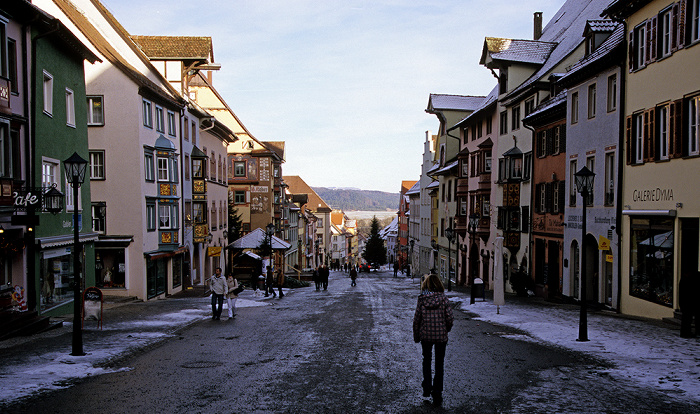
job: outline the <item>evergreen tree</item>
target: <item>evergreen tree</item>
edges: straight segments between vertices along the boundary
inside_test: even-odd
[[[230,202],[228,212],[228,242],[229,244],[234,241],[241,237],[242,223],[241,216],[238,212],[238,209],[234,207]]]
[[[362,256],[368,263],[372,263],[382,265],[386,263],[386,248],[384,244],[384,240],[379,236],[379,222],[375,215],[372,220],[370,234],[368,239]]]

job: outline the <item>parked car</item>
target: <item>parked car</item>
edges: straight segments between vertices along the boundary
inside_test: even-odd
[[[369,272],[370,270],[370,265],[367,263],[361,263],[359,267],[359,272]]]

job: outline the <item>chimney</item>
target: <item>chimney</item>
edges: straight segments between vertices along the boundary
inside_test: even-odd
[[[534,31],[533,36],[534,40],[539,40],[542,34],[542,12],[535,12],[534,15]]]

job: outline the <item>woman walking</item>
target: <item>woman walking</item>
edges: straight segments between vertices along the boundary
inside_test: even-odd
[[[442,404],[443,379],[444,375],[444,362],[446,347],[448,339],[448,333],[452,328],[454,320],[452,309],[447,298],[444,293],[444,286],[437,275],[431,274],[423,281],[413,322],[414,342],[421,342],[423,359],[422,365],[423,377],[423,396],[428,397],[432,395],[434,404],[438,406]],[[433,346],[435,350],[435,375],[432,379],[431,366]]]
[[[229,274],[227,278],[228,292],[226,296],[228,308],[228,318],[230,319],[235,318],[236,314],[235,313],[235,306],[237,299],[237,295],[238,291],[237,290],[239,286],[238,281],[233,276]]]

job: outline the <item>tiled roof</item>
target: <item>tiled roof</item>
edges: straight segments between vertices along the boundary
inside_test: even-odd
[[[130,37],[150,59],[185,59],[202,60],[213,59],[212,37],[181,36],[140,36],[134,35]]]
[[[567,0],[552,18],[543,30],[540,42],[556,42],[557,44],[542,67],[524,82],[506,95],[506,105],[510,99],[517,99],[521,92],[527,89],[533,84],[542,80],[558,65],[578,47],[584,40],[581,35],[589,20],[596,20],[600,18],[600,14],[610,2],[610,0]]]
[[[484,47],[484,52],[488,51],[490,55],[491,59],[525,63],[540,64],[544,64],[551,53],[557,44],[552,42],[548,42],[531,40],[511,39],[486,37]],[[483,64],[484,55],[482,55],[482,62]]]
[[[624,26],[621,24],[617,24],[615,31],[591,54],[583,58],[573,65],[569,71],[560,81],[565,82],[573,80],[583,70],[601,60],[614,50],[623,44],[624,38]]]
[[[553,98],[547,100],[538,105],[532,113],[530,113],[527,117],[523,118],[523,122],[526,123],[528,119],[532,119],[552,108],[560,104],[565,104],[567,96],[567,91],[563,90]]]
[[[614,31],[618,24],[609,19],[602,20],[589,20],[587,24],[587,29],[595,33],[602,32],[610,32]]]
[[[481,105],[477,108],[470,114],[461,120],[453,126],[450,130],[457,128],[464,124],[465,122],[471,118],[476,118],[481,112],[483,110],[496,103],[499,93],[499,87],[500,86],[496,85],[485,99],[483,99]]]
[[[289,191],[293,194],[307,194],[309,198],[306,207],[311,211],[315,213],[318,212],[326,212],[330,213],[332,210],[326,202],[309,186],[305,182],[305,181],[298,176],[283,176],[284,182],[288,185]]]
[[[416,181],[414,185],[406,192],[406,195],[420,194],[420,181]]]
[[[472,111],[479,107],[485,96],[467,96],[457,95],[435,94],[430,94],[428,106],[429,110],[455,110]]]

